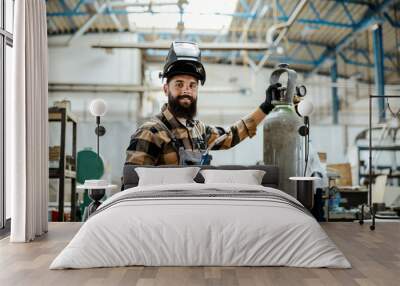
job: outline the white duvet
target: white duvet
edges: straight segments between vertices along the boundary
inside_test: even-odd
[[[290,204],[285,203],[280,200],[249,197],[200,197],[182,196],[154,198],[124,199],[142,192],[156,191],[163,192],[171,190],[207,192],[208,190],[219,191],[264,191],[266,195],[283,197],[289,202],[300,204],[290,196],[276,189],[250,185],[228,184],[194,184],[136,187],[117,194],[106,200],[99,209],[81,228],[72,240],[50,265],[50,269],[108,267],[135,265],[158,266],[278,266],[351,268],[350,264],[313,217]]]

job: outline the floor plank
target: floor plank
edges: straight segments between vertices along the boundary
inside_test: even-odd
[[[26,285],[122,285],[151,286],[178,286],[182,285],[205,286],[227,285],[232,286],[298,285],[312,286],[317,285],[359,285],[363,286],[400,285],[400,223],[385,222],[378,224],[375,231],[370,231],[368,225],[361,226],[355,223],[325,223],[321,225],[331,238],[344,253],[352,264],[353,269],[315,269],[279,267],[130,267],[107,268],[78,270],[64,270],[50,271],[48,267],[57,254],[62,250],[80,228],[81,223],[49,223],[49,233],[31,243],[10,243],[8,238],[0,240],[0,286]]]

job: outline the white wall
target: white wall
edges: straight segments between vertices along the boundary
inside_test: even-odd
[[[49,83],[124,84],[141,84],[141,58],[138,50],[115,50],[110,54],[101,49],[94,49],[89,46],[102,40],[111,40],[118,41],[135,40],[135,35],[128,33],[119,35],[102,35],[100,39],[98,35],[83,36],[69,47],[51,47],[56,43],[64,42],[67,37],[49,37]],[[71,101],[71,111],[79,117],[77,132],[77,150],[79,151],[87,147],[91,147],[96,151],[95,119],[88,111],[89,102],[95,98],[103,98],[107,101],[108,107],[107,115],[102,120],[102,124],[106,129],[106,133],[100,140],[101,155],[110,167],[111,176],[114,183],[119,183],[125,158],[125,151],[128,145],[130,136],[136,128],[136,114],[138,94],[132,93],[103,93],[81,92],[77,93],[59,92],[54,93],[49,92],[49,107],[56,101],[67,100]],[[50,126],[50,146],[58,145],[60,136],[60,125],[53,122]],[[71,125],[67,130],[67,152],[71,152],[72,147],[71,142]]]
[[[126,33],[119,34],[86,35],[73,42],[69,47],[57,47],[54,45],[62,43],[69,38],[64,36],[56,37],[49,37],[49,82],[79,83],[126,84],[139,83],[141,79],[140,66],[140,56],[138,50],[124,49],[118,49],[114,50],[110,53],[106,53],[104,49],[97,49],[91,48],[91,44],[98,44],[104,41],[136,41],[136,34]]]

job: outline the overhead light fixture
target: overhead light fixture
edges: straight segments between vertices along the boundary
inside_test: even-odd
[[[277,45],[276,52],[280,55],[284,54],[284,48],[283,47],[279,45],[278,47]]]
[[[329,67],[332,66],[336,61],[336,59],[332,57],[328,57],[325,61],[324,67],[325,66]]]
[[[375,24],[371,26],[371,30],[373,31],[377,29],[381,26],[379,23],[375,23]]]

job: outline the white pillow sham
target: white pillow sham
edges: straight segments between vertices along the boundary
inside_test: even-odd
[[[197,167],[172,168],[164,168],[138,167],[134,169],[138,175],[139,179],[138,186],[159,185],[172,184],[176,184],[195,183],[194,179],[201,168]]]
[[[242,184],[257,185],[261,185],[263,177],[266,172],[261,170],[216,170],[208,169],[206,170],[201,170],[200,172],[204,178],[206,183],[231,183]]]

